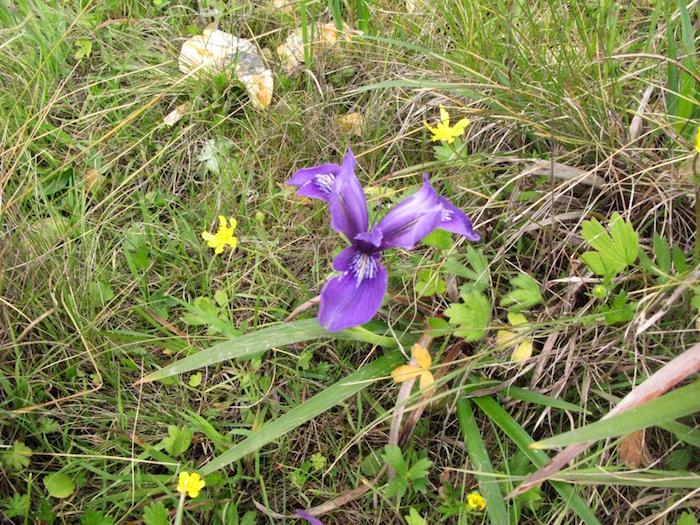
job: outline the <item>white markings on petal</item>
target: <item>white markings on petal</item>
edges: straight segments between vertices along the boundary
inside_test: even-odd
[[[331,173],[325,173],[314,176],[314,183],[318,188],[321,191],[327,196],[331,196],[330,195],[335,179],[335,175]]]
[[[372,279],[378,274],[378,257],[373,255],[369,255],[359,252],[353,256],[349,272],[356,278],[356,286],[359,286],[364,279]]]

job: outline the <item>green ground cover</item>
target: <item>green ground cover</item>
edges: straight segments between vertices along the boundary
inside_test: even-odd
[[[391,0],[266,1],[92,0],[53,1],[5,0],[0,3],[0,516],[8,523],[191,523],[242,524],[294,522],[293,511],[345,499],[320,517],[324,523],[493,523],[662,523],[692,525],[700,498],[697,374],[648,409],[585,432],[598,441],[553,479],[512,499],[507,495],[558,451],[528,446],[597,421],[634,388],[696,342],[699,307],[696,204],[700,80],[697,1]],[[330,227],[326,204],[297,196],[285,182],[298,169],[339,159],[352,146],[373,222],[419,186],[426,171],[436,189],[472,217],[479,243],[437,231],[412,250],[388,250],[389,291],[378,314],[368,325],[332,334],[317,325],[314,305],[287,322],[289,314],[318,295],[344,242]],[[254,108],[243,88],[224,75],[184,76],[177,68],[182,42],[212,26],[255,42],[276,83],[269,109]],[[391,378],[421,336],[433,362],[415,373],[433,375],[433,389],[402,388]],[[219,215],[236,218],[237,247],[216,255],[200,234],[216,231]],[[275,50],[302,26],[306,62],[289,72]],[[465,117],[471,121],[453,143],[430,140],[443,105],[454,123]],[[194,499],[177,492],[180,472],[201,472],[207,484]],[[315,46],[317,21],[343,27],[341,42],[328,48]],[[171,126],[163,119],[178,107],[183,117]],[[347,115],[360,115],[362,126],[348,126]]]

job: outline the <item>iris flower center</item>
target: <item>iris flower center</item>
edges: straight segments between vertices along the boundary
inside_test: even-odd
[[[335,175],[328,173],[318,175],[314,178],[314,182],[316,185],[325,195],[330,196],[333,187]]]
[[[364,279],[372,279],[378,274],[378,261],[376,256],[359,252],[354,254],[351,262],[350,271],[356,279],[356,286],[359,286]]]

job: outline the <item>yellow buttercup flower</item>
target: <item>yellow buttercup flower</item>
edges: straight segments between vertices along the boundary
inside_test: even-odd
[[[466,128],[470,123],[470,119],[462,118],[452,126],[450,126],[450,116],[446,109],[441,104],[440,109],[440,113],[441,121],[434,127],[430,126],[427,122],[424,121],[424,125],[432,134],[432,141],[445,141],[449,144],[453,143],[456,138],[462,136]]]
[[[534,349],[533,344],[530,338],[518,342],[521,337],[518,333],[518,327],[522,328],[527,326],[527,320],[524,315],[517,313],[508,313],[508,319],[510,324],[517,331],[503,330],[498,330],[496,337],[497,345],[502,348],[506,348],[517,344],[511,355],[511,361],[519,363],[524,362],[532,356]]]
[[[695,143],[695,150],[699,155],[700,153],[700,127],[699,127],[696,134]]]
[[[419,383],[421,391],[428,392],[431,388],[435,380],[433,375],[429,370],[432,360],[428,349],[415,343],[411,351],[413,360],[416,362],[416,365],[410,364],[400,366],[393,370],[391,374],[393,379],[397,384],[414,378],[419,377]]]
[[[187,493],[192,498],[196,498],[199,494],[201,490],[206,484],[199,474],[195,472],[191,473],[185,472],[181,472],[179,475],[177,491],[183,494]]]
[[[237,223],[235,219],[231,218],[227,221],[226,217],[222,215],[219,215],[219,228],[215,235],[206,231],[202,232],[202,238],[206,241],[208,246],[215,249],[215,254],[221,254],[224,250],[225,246],[228,245],[232,250],[236,247],[238,240],[234,234]]]
[[[480,493],[476,492],[471,492],[467,497],[467,505],[470,510],[480,511],[484,511],[486,508],[486,501]]]

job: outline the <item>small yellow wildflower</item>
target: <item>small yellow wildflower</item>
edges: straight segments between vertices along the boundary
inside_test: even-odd
[[[234,233],[237,223],[235,219],[231,218],[227,221],[226,217],[222,215],[218,216],[219,222],[219,228],[215,235],[206,231],[202,232],[202,238],[206,241],[208,246],[215,249],[215,254],[221,254],[224,250],[225,246],[228,245],[232,250],[236,247],[238,240]]]
[[[418,377],[421,391],[426,392],[432,387],[435,380],[433,375],[429,370],[432,360],[428,349],[415,343],[411,351],[413,360],[418,366],[412,364],[402,365],[393,370],[391,374],[394,381],[400,383]]]
[[[440,109],[440,113],[441,121],[434,127],[430,126],[427,122],[424,121],[424,125],[432,134],[432,141],[445,141],[449,144],[452,144],[456,138],[462,136],[466,128],[470,124],[470,120],[465,118],[460,119],[454,126],[450,126],[450,116],[446,109],[441,104]]]
[[[476,492],[471,492],[467,497],[467,505],[470,510],[480,511],[484,511],[486,508],[486,501],[480,493]]]
[[[700,153],[700,127],[699,127],[696,134],[695,141],[695,150],[699,155]]]
[[[519,333],[508,330],[498,330],[496,337],[497,346],[504,348],[517,344],[511,355],[511,360],[518,363],[524,362],[531,357],[534,349],[533,344],[531,339],[526,339],[518,343]],[[524,315],[517,313],[508,313],[508,320],[513,328],[523,327],[527,326],[527,320]]]
[[[183,494],[187,493],[192,498],[196,498],[199,494],[201,490],[206,484],[199,474],[195,472],[191,473],[185,472],[181,472],[179,475],[177,491]]]

